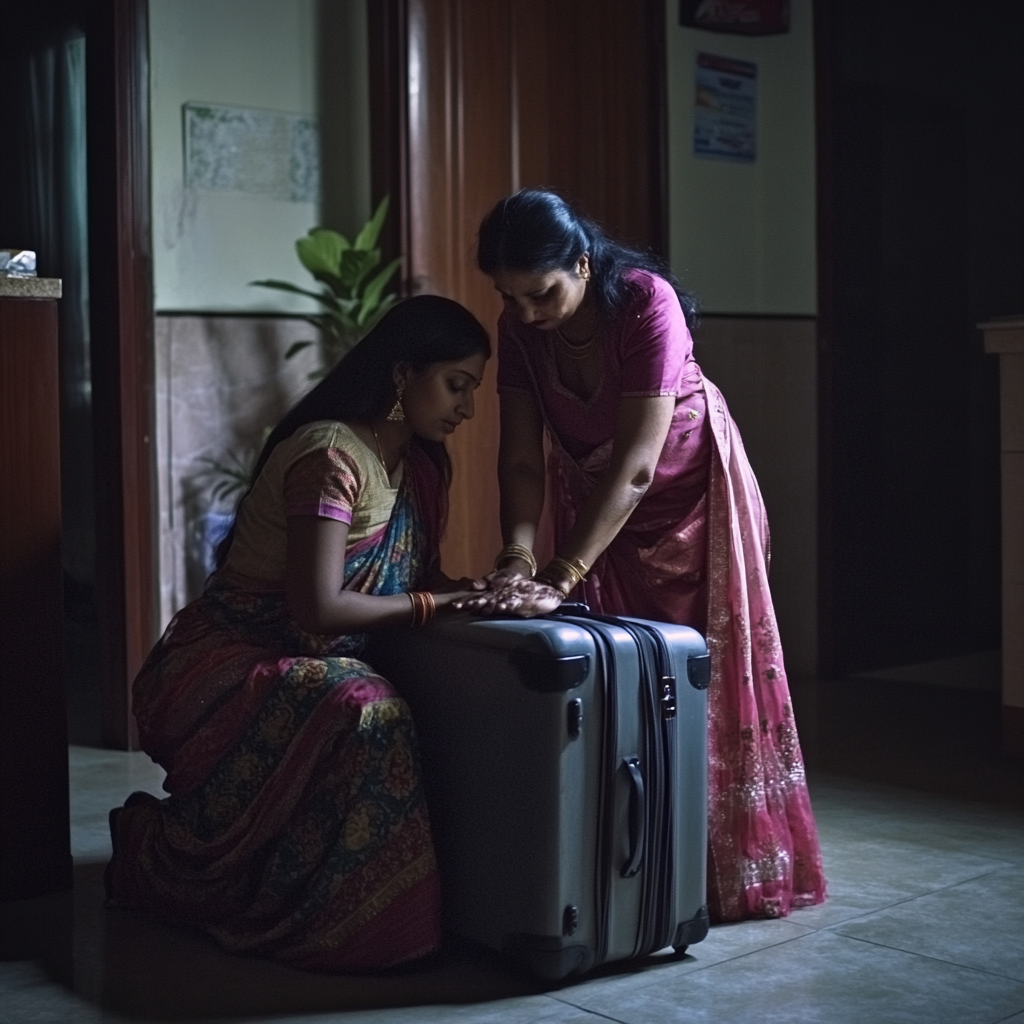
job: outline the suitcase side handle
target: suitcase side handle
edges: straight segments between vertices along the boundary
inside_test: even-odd
[[[646,840],[646,814],[644,781],[638,756],[623,759],[623,764],[627,771],[631,785],[629,811],[630,854],[621,870],[621,878],[632,878],[639,872],[643,863]]]
[[[711,680],[711,661],[709,653],[704,655],[689,655],[687,661],[687,674],[690,684],[695,688],[699,690],[708,688]]]

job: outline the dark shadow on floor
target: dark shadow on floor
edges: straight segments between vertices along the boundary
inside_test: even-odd
[[[1001,701],[998,692],[879,680],[858,679],[833,681],[790,681],[795,714],[807,769],[964,799],[1024,807],[1024,763],[1002,756],[1000,729]]]
[[[74,892],[0,906],[0,960],[37,962],[49,979],[109,1012],[135,1019],[171,1021],[338,1012],[422,1005],[476,1003],[539,994],[556,987],[533,982],[515,973],[488,952],[452,942],[435,959],[387,974],[370,976],[330,976],[294,970],[276,963],[226,954],[211,940],[190,929],[176,927],[134,912],[103,908],[103,863],[76,864]],[[679,959],[664,957],[607,966],[599,971],[600,976],[640,973]]]

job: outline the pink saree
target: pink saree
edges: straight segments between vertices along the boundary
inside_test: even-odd
[[[586,403],[561,386],[542,332],[502,318],[498,390],[529,390],[539,401],[553,443],[548,476],[555,514],[555,544],[570,530],[577,510],[610,462],[615,401],[624,394],[676,395],[676,410],[652,486],[575,595],[596,610],[689,624],[705,633],[713,662],[709,697],[709,909],[714,921],[785,916],[794,908],[823,902],[826,890],[817,832],[809,797],[768,582],[769,532],[762,499],[738,432],[720,391],[702,376],[692,357],[692,344],[673,291],[661,280],[635,271],[638,298],[615,323],[605,340],[605,373],[596,393]]]

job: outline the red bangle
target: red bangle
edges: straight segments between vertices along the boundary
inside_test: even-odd
[[[425,591],[409,591],[408,594],[411,600],[413,612],[411,626],[416,627],[426,625],[434,618],[436,611],[436,605],[432,593]]]

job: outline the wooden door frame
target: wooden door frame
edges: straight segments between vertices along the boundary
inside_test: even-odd
[[[408,77],[408,0],[370,0],[367,4],[368,46],[370,86],[371,208],[375,208],[384,196],[390,197],[390,212],[381,234],[381,246],[387,259],[409,253],[411,241],[410,216]],[[408,294],[408,273],[404,266],[399,273],[399,290],[403,296]]]
[[[669,206],[670,187],[668,141],[668,74],[667,17],[666,0],[645,0],[647,9],[648,51],[651,64],[648,101],[650,143],[649,166],[650,173],[649,192],[651,202],[650,217],[650,249],[668,262],[670,241]]]
[[[834,548],[836,487],[834,467],[834,349],[836,342],[834,252],[834,123],[831,0],[812,0],[815,81],[816,183],[816,252],[818,324],[817,373],[818,580],[817,585],[818,624],[818,675],[826,680],[837,673]]]
[[[148,12],[147,0],[105,0],[92,6],[87,42],[90,316],[94,422],[97,525],[97,564],[96,595],[101,650],[103,743],[114,748],[137,749],[139,739],[131,705],[131,682],[153,643],[156,618],[156,520],[153,430],[153,276],[150,218]]]

